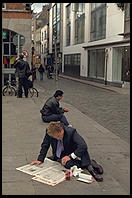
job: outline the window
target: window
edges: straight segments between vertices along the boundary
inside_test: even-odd
[[[53,24],[57,23],[56,22],[57,11],[56,10],[56,3],[53,8]]]
[[[47,39],[47,33],[48,32],[44,31],[44,39]]]
[[[43,54],[44,53],[43,48],[43,43],[41,46],[41,53]]]
[[[2,9],[6,9],[6,3],[2,3]]]
[[[98,49],[94,50],[90,50],[88,51],[89,59],[89,72],[88,76],[90,77],[99,78],[104,78],[104,74],[105,58],[105,49]]]
[[[52,17],[53,23],[53,28],[52,26],[53,30],[53,36],[54,34],[57,38],[57,40],[56,40],[58,44],[60,41],[60,34],[61,28],[60,30],[61,25],[60,27],[61,22],[60,18],[61,14],[61,5],[62,4],[58,3],[54,5],[53,10],[53,19]],[[52,36],[53,43],[54,45],[54,39]]]
[[[130,82],[130,46],[123,46],[121,47],[114,47],[113,50],[113,56],[112,73],[112,80],[115,82],[119,82],[123,81]]]
[[[25,40],[24,36],[20,35],[19,36],[18,38],[18,34],[15,32],[11,31],[7,29],[3,29],[2,31],[2,35],[3,43],[2,41],[3,53],[3,62],[4,68],[12,68],[17,55],[19,53],[22,51],[22,47],[23,47]],[[19,42],[18,40],[19,38]]]
[[[31,9],[31,7],[30,3],[26,3],[25,5],[25,9],[28,11],[32,10]]]
[[[106,4],[104,3],[92,3],[91,8],[91,30],[90,37],[91,41],[99,40],[100,39],[104,39],[106,35]]]
[[[80,66],[81,58],[81,54],[67,54],[69,55],[64,55],[64,70],[65,74],[67,74],[71,76],[80,76]]]
[[[84,8],[85,4],[83,3],[76,3],[75,10],[75,44],[83,43],[84,41],[84,36],[85,28],[84,30],[85,26],[85,6]]]
[[[70,41],[71,27],[71,4],[69,4],[66,8],[66,25],[67,23],[66,28],[66,44],[67,46],[70,45]]]
[[[47,47],[46,46],[48,45],[44,44],[44,53],[48,52],[47,51]]]
[[[43,31],[42,33],[42,42],[43,40]]]
[[[125,17],[128,18],[130,17],[130,3],[126,3],[125,6]]]

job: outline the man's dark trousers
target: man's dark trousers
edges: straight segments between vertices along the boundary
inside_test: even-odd
[[[23,93],[22,88],[23,86],[24,90],[25,97],[28,97],[28,91],[27,80],[24,76],[24,78],[19,78],[19,80],[18,84],[19,82],[18,87],[18,97],[22,97],[22,91]]]
[[[53,114],[48,116],[42,115],[42,119],[43,121],[48,123],[52,121],[59,121],[65,125],[68,126],[69,124],[64,114]]]

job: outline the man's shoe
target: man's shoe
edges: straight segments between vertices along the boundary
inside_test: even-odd
[[[89,171],[89,172],[94,178],[97,182],[102,182],[103,181],[103,177],[102,176],[97,174],[93,171]]]
[[[95,161],[96,160],[91,159],[91,164],[94,169],[95,172],[99,174],[103,174],[104,170],[103,172],[103,167]]]
[[[103,177],[102,176],[97,174],[94,170],[91,164],[87,167],[87,169],[92,176],[93,176],[95,180],[99,182],[103,181]]]

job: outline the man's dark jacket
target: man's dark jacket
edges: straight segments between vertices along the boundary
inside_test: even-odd
[[[75,129],[71,127],[63,126],[64,130],[63,145],[64,149],[61,154],[60,158],[65,157],[63,156],[69,155],[73,152],[77,157],[81,157],[87,150],[87,145],[82,137],[77,133],[76,129]],[[49,136],[46,129],[46,133],[45,136],[41,145],[41,148],[40,153],[38,157],[38,160],[43,162],[45,158],[47,153],[50,146],[51,144],[53,156],[56,158],[56,154],[57,144],[58,140],[54,138]]]
[[[53,96],[54,97],[50,97],[46,102],[43,107],[40,111],[42,115],[47,116],[54,114],[60,114],[64,113],[64,109],[58,106],[60,105],[57,99]]]
[[[16,61],[14,64],[14,68],[16,68],[16,72],[19,78],[24,78],[24,77],[28,78],[31,74],[30,68],[28,62],[21,59],[21,60]]]

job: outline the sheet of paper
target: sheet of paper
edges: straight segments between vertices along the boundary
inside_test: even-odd
[[[44,163],[38,165],[29,165],[31,164],[26,165],[16,168],[18,170],[31,175],[36,176],[31,179],[53,186],[65,180],[65,174],[64,170],[66,171],[67,169],[62,166],[59,162],[53,161],[47,158],[46,157]]]
[[[51,159],[46,158],[45,159],[44,163],[43,163],[39,165],[29,165],[31,164],[26,165],[16,168],[17,170],[21,171],[30,175],[34,175],[43,170],[46,170],[54,166],[57,166],[58,164],[58,162],[50,160]]]
[[[64,179],[65,177],[65,173],[61,170],[60,170],[58,166],[56,167],[49,168],[48,170],[44,171],[46,170],[44,170],[36,174],[35,176],[41,178],[41,179],[45,179],[47,181],[54,183],[61,179]]]

